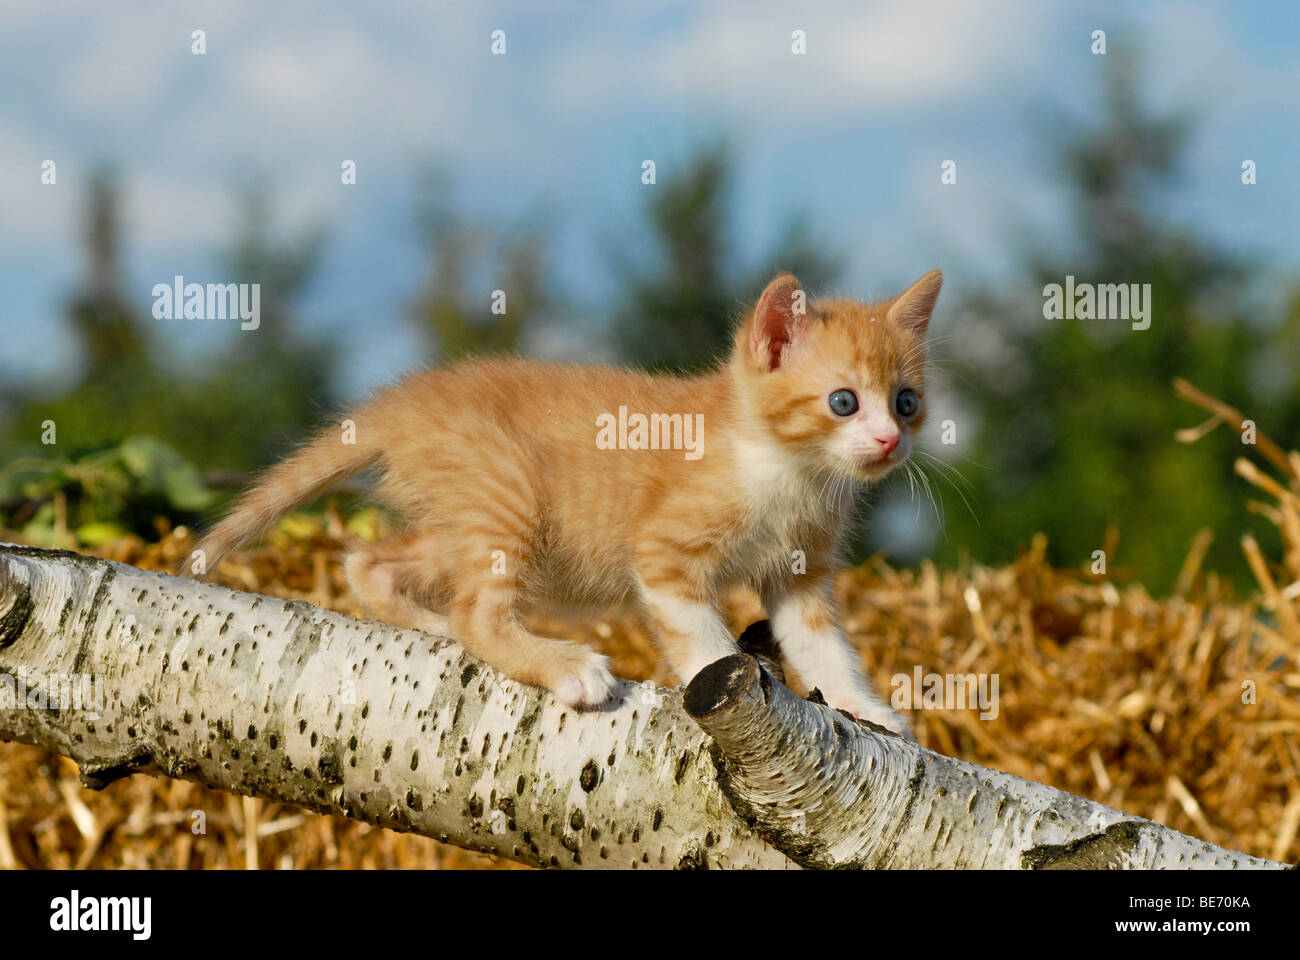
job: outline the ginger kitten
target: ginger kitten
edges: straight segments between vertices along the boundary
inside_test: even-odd
[[[757,589],[785,658],[809,688],[818,687],[829,705],[906,734],[906,724],[874,695],[836,618],[831,585],[832,567],[855,484],[880,478],[908,458],[912,436],[924,420],[926,330],[943,278],[932,270],[894,300],[871,305],[845,299],[810,302],[789,273],[774,278],[738,328],[730,356],[711,373],[689,378],[513,359],[480,360],[417,373],[383,390],[263,476],[199,544],[208,568],[301,502],[360,469],[379,467],[378,498],[408,519],[407,531],[385,542],[356,548],[346,557],[347,578],[368,615],[395,625],[451,634],[472,654],[518,680],[545,687],[571,706],[595,706],[609,699],[614,684],[605,658],[584,646],[531,634],[518,615],[524,602],[641,605],[667,659],[682,681],[739,648],[718,611],[721,590],[740,583]]]

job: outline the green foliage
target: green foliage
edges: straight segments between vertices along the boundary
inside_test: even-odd
[[[198,468],[156,437],[136,434],[115,447],[75,459],[30,457],[13,460],[0,469],[0,525],[17,530],[27,541],[61,547],[56,534],[60,501],[66,513],[64,524],[82,545],[96,546],[130,533],[146,536],[153,532],[153,519],[159,515],[190,522],[216,502],[217,494],[205,485]]]

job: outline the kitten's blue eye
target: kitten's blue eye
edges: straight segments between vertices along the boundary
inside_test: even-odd
[[[900,417],[907,419],[915,415],[919,409],[920,401],[916,393],[912,389],[908,388],[899,392],[895,401],[895,408]]]
[[[846,417],[856,412],[859,407],[858,398],[851,390],[841,389],[830,394],[828,399],[830,407],[835,414],[842,417]]]

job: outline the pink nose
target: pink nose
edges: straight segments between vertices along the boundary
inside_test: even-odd
[[[883,455],[888,457],[897,447],[900,440],[900,434],[894,433],[886,437],[876,437],[877,442],[881,445]]]

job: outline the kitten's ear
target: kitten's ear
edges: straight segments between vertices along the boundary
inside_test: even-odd
[[[746,341],[754,359],[768,371],[777,369],[787,348],[801,339],[808,326],[808,307],[806,295],[796,278],[788,273],[782,273],[769,283],[762,294],[746,327]]]
[[[896,298],[887,315],[888,320],[895,322],[919,336],[925,335],[933,308],[939,294],[942,282],[942,273],[938,270],[932,270],[926,274],[913,284],[902,294]]]

